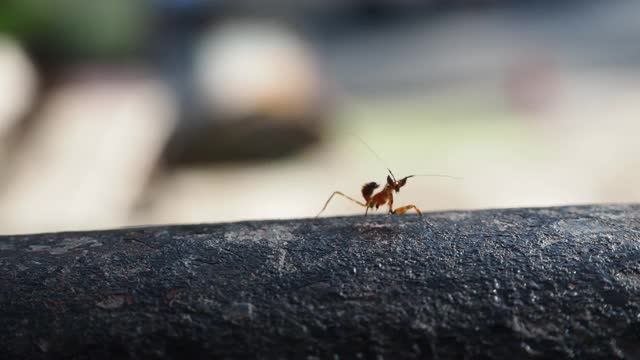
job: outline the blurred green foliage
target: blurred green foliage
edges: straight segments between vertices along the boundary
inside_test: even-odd
[[[129,55],[141,46],[147,26],[145,2],[132,0],[87,1],[67,0],[2,0],[3,4],[0,8],[0,32],[11,35],[33,50],[55,56],[72,57],[120,57]]]

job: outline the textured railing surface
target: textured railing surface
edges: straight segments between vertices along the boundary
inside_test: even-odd
[[[468,358],[640,358],[640,205],[615,205],[427,213],[423,219],[414,215],[356,217],[152,227],[103,231],[0,237],[0,359],[242,358]]]

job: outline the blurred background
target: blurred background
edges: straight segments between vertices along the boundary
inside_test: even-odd
[[[0,10],[0,234],[103,228],[148,224],[314,217],[332,192],[338,189],[359,199],[362,183],[385,181],[387,165],[399,176],[420,173],[447,174],[465,179],[413,178],[397,197],[396,206],[413,203],[425,211],[640,201],[640,2],[632,0],[604,1],[484,0],[303,0],[299,1],[151,0],[72,1],[4,0]],[[341,198],[335,198],[323,216],[362,214],[364,210]],[[365,139],[382,161],[357,138]]]

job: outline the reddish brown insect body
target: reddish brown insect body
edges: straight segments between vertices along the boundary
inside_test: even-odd
[[[374,208],[377,209],[381,206],[388,204],[388,214],[403,214],[413,208],[418,214],[422,216],[422,212],[414,205],[408,205],[393,209],[393,192],[399,192],[401,187],[403,187],[406,183],[408,178],[412,177],[415,175],[408,176],[397,181],[389,169],[390,175],[387,176],[387,182],[382,190],[375,194],[373,194],[375,189],[379,188],[380,185],[374,182],[370,182],[363,185],[361,191],[365,202],[361,202],[346,195],[338,191],[334,192],[329,198],[320,212],[316,217],[318,217],[326,208],[333,197],[337,194],[342,196],[352,201],[357,204],[366,208],[365,215],[366,216],[369,210]]]
[[[362,185],[361,192],[365,202],[362,202],[348,196],[339,191],[335,191],[329,198],[322,209],[316,217],[318,217],[327,207],[329,203],[336,194],[340,195],[361,206],[366,208],[365,217],[369,210],[374,208],[377,209],[381,206],[388,204],[388,214],[404,214],[409,210],[413,209],[422,217],[422,212],[413,204],[407,205],[394,209],[393,206],[393,192],[399,192],[402,187],[407,184],[407,179],[416,176],[422,176],[443,177],[457,179],[461,178],[445,175],[433,174],[426,174],[410,175],[397,181],[391,170],[387,168],[389,175],[387,175],[386,184],[382,190],[375,194],[374,191],[381,186],[373,181]],[[382,160],[378,155],[366,142],[356,135],[353,135],[358,139],[382,162]]]

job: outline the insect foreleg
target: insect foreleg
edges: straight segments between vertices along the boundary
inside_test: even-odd
[[[405,214],[408,210],[413,209],[421,216],[423,216],[422,212],[414,205],[405,205],[407,206],[400,207],[392,211],[393,214]]]

